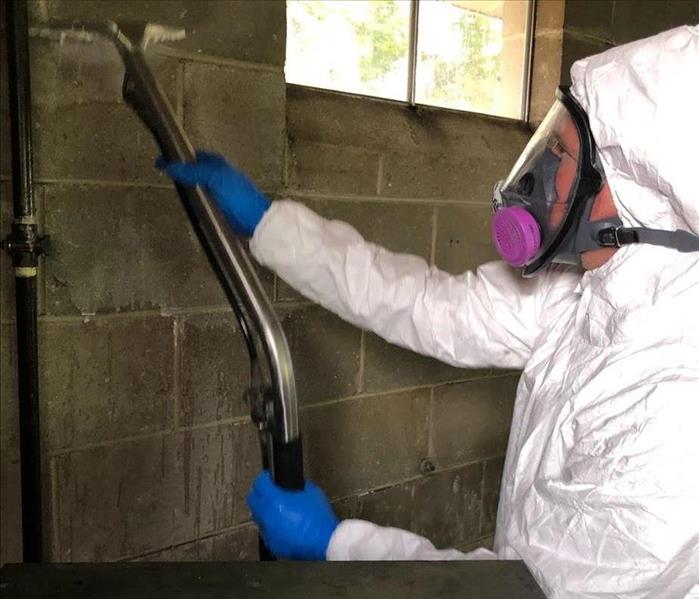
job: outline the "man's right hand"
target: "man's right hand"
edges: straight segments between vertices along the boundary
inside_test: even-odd
[[[156,167],[164,171],[177,183],[187,186],[200,185],[212,196],[232,227],[237,233],[251,236],[270,204],[269,200],[246,175],[230,166],[222,156],[198,150],[195,163],[173,162],[168,163],[161,156],[156,162]]]
[[[276,557],[285,559],[306,560],[324,560],[331,537],[340,522],[322,490],[311,482],[306,480],[303,490],[293,491],[283,489],[276,485],[268,471],[263,471],[255,480],[247,499],[247,504],[267,546]]]

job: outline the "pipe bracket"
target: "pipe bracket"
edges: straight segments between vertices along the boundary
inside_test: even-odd
[[[50,236],[38,236],[37,224],[29,224],[22,222],[14,221],[11,232],[1,243],[3,249],[5,249],[11,257],[14,269],[20,269],[35,268],[38,264],[38,256],[49,254],[50,240]]]

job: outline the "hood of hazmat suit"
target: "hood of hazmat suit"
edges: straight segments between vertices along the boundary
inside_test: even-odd
[[[672,599],[699,595],[699,254],[639,243],[621,247],[604,266],[583,274],[572,266],[555,264],[528,280],[504,262],[492,262],[457,277],[443,272],[417,257],[392,253],[366,241],[347,223],[326,220],[294,201],[275,201],[250,240],[253,255],[295,288],[353,324],[375,332],[391,342],[460,367],[521,368],[502,484],[494,548],[500,559],[523,559],[550,598]],[[699,127],[699,27],[682,27],[575,63],[572,93],[586,111],[619,216],[625,225],[699,233],[699,188],[697,182]],[[335,531],[326,554],[329,559],[472,559],[495,556],[485,550],[464,554],[452,549],[438,550],[428,540],[412,533],[359,520],[343,520]]]

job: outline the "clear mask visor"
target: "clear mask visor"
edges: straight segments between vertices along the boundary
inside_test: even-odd
[[[528,144],[506,179],[497,185],[494,196],[494,207],[496,211],[506,208],[518,207],[525,210],[534,220],[538,229],[538,249],[528,251],[526,262],[532,262],[545,251],[557,237],[568,216],[576,194],[580,177],[580,135],[575,122],[562,102],[557,100]]]

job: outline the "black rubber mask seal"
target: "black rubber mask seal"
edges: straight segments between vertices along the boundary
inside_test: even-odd
[[[577,249],[577,230],[583,220],[589,216],[594,200],[601,188],[604,178],[597,165],[597,150],[586,113],[570,92],[569,87],[561,86],[556,93],[556,97],[566,108],[577,130],[580,143],[578,160],[579,164],[579,173],[576,187],[567,216],[556,235],[540,255],[523,269],[523,276],[530,277],[536,274],[543,268],[554,261],[581,265],[580,253]]]

